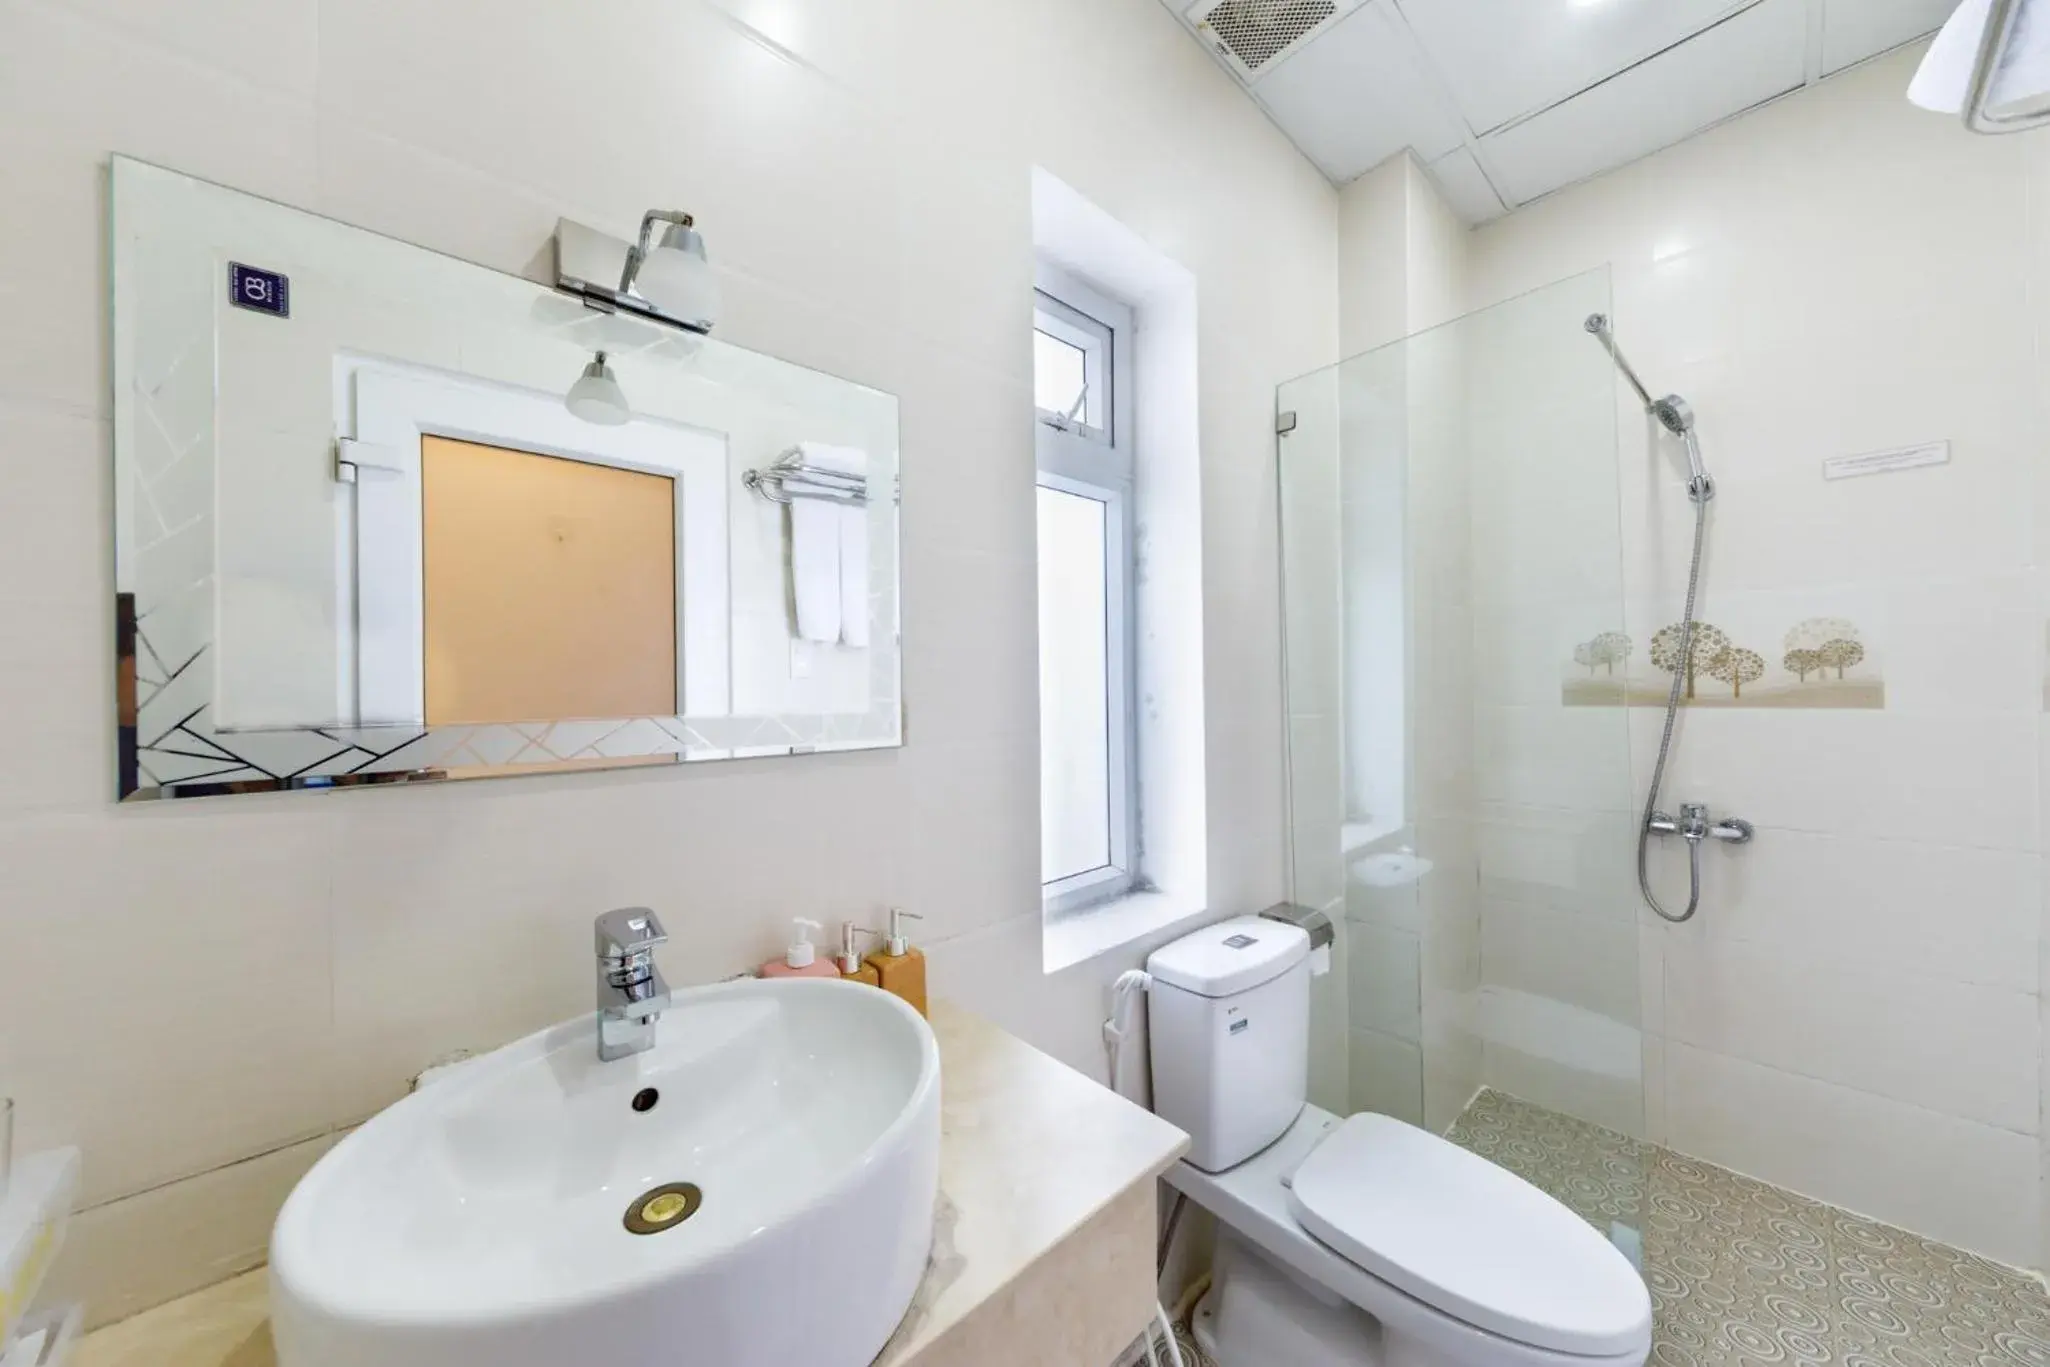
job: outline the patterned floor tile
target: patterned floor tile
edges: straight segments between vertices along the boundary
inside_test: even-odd
[[[1829,1363],[1831,1258],[1827,1208],[1782,1190],[1681,1156],[1660,1152],[1651,1168],[1643,1238],[1643,1271],[1654,1300],[1655,1360],[1677,1366],[1710,1362]]]
[[[1834,1332],[1856,1362],[1953,1367],[2050,1367],[2050,1299],[2031,1277],[1949,1246],[1845,1212],[1833,1211],[1834,1261]]]
[[[1623,1134],[1541,1109],[1497,1091],[1483,1090],[1448,1131],[1447,1138],[1538,1185],[1605,1232],[1613,1222],[1638,1228],[1645,1196],[1646,1177],[1656,1150]]]
[[[1450,1128],[1446,1137],[1530,1180],[1607,1233],[1619,1222],[1640,1232],[1644,1274],[1655,1304],[1652,1361],[1662,1367],[2050,1367],[2050,1296],[2035,1278],[1960,1250],[1486,1089]],[[1214,1367],[1179,1326],[1188,1367]]]

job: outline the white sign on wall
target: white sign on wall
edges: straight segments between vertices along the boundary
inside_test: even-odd
[[[1947,464],[1951,458],[1949,441],[1941,441],[1921,445],[1865,454],[1830,458],[1823,461],[1823,472],[1825,480],[1839,480],[1915,468]]]

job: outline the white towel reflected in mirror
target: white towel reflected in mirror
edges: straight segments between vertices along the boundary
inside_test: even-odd
[[[869,604],[870,568],[867,502],[832,496],[833,491],[792,476],[783,485],[791,495],[792,575],[799,637],[809,641],[866,649],[870,641]],[[868,454],[859,448],[810,441],[798,444],[801,463],[810,469],[861,478],[866,485]]]
[[[840,506],[811,487],[786,479],[783,490],[791,497],[788,506],[792,591],[798,636],[803,640],[827,644],[839,642],[842,632]]]

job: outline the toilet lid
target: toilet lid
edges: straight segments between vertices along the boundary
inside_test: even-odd
[[[1310,1234],[1360,1268],[1449,1316],[1521,1343],[1586,1357],[1633,1352],[1649,1343],[1651,1307],[1647,1289],[1630,1261],[1581,1217],[1521,1178],[1424,1130],[1386,1116],[1362,1113],[1347,1120],[1322,1141],[1296,1171],[1290,1197],[1291,1212]]]

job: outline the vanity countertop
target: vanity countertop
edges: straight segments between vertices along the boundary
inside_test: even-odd
[[[980,1018],[943,1001],[933,1003],[931,1017],[942,1059],[941,1208],[931,1266],[897,1335],[878,1360],[878,1367],[917,1367],[933,1358],[944,1337],[977,1309],[1001,1294],[1082,1226],[1167,1170],[1188,1148],[1183,1133]],[[85,1339],[71,1359],[73,1367],[275,1367],[268,1334],[266,1274],[260,1269],[96,1332]]]

